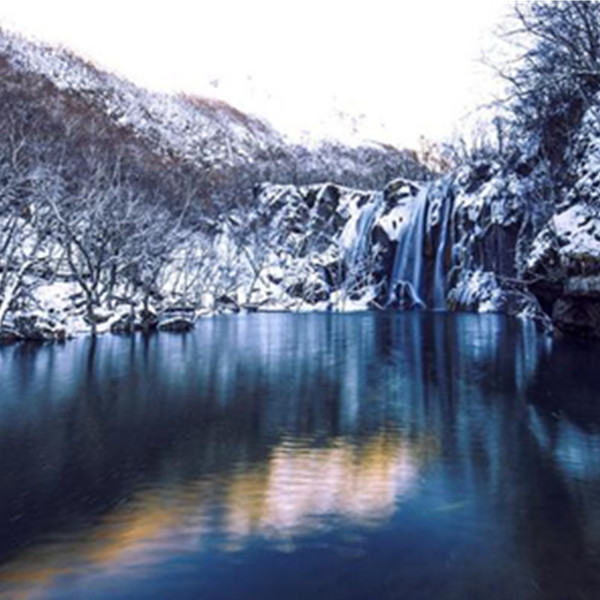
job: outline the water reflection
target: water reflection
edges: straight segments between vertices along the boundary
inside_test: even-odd
[[[600,592],[600,419],[596,401],[600,380],[593,367],[599,349],[553,343],[522,324],[494,316],[404,315],[257,315],[203,321],[194,335],[88,339],[52,347],[14,346],[0,348],[0,454],[2,461],[0,496],[0,596],[29,598],[176,597],[247,598],[315,596],[333,598],[563,598]]]

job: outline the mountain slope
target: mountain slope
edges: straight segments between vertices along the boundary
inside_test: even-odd
[[[77,151],[86,153],[98,144],[104,152],[117,152],[134,168],[149,178],[152,187],[157,185],[157,172],[164,171],[158,179],[163,180],[171,174],[187,173],[193,179],[197,194],[206,206],[250,202],[252,186],[263,181],[304,184],[327,180],[362,188],[380,187],[396,175],[412,177],[426,174],[413,153],[374,143],[351,147],[330,141],[310,149],[288,142],[265,121],[246,114],[223,102],[209,99],[149,92],[100,69],[65,50],[30,42],[16,35],[0,31],[0,92],[3,96],[3,112],[0,123],[11,118],[11,113],[27,109],[40,120],[56,126],[43,141],[54,146],[58,143],[77,146]],[[165,193],[170,196],[177,195],[175,190],[167,186]],[[36,137],[44,137],[43,129]]]

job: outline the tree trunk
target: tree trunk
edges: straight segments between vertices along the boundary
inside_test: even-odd
[[[4,292],[2,301],[0,304],[0,327],[2,327],[4,320],[12,302],[19,294],[24,275],[33,263],[33,262],[29,260],[24,262],[23,262],[13,281],[6,288]]]
[[[92,300],[88,299],[86,308],[87,312],[88,321],[90,325],[90,332],[92,337],[96,337],[97,333],[97,326],[96,319],[93,308],[94,304]]]

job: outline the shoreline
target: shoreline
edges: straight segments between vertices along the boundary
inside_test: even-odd
[[[352,308],[344,310],[319,308],[294,310],[277,307],[266,309],[258,309],[223,312],[219,311],[205,312],[198,314],[192,319],[179,319],[149,328],[144,328],[137,323],[130,329],[124,330],[112,327],[123,315],[107,321],[97,328],[96,333],[92,335],[91,328],[73,330],[53,336],[11,337],[9,332],[0,332],[0,346],[7,346],[15,344],[65,344],[76,339],[105,337],[111,335],[119,337],[129,337],[138,334],[150,336],[162,333],[172,333],[181,334],[190,333],[195,330],[197,322],[209,319],[255,315],[277,314],[316,315],[336,315],[336,316],[365,314],[408,314],[417,313],[427,315],[494,315],[534,326],[537,332],[551,339],[564,336],[573,339],[583,339],[579,336],[566,335],[554,328],[549,327],[548,322],[540,320],[538,316],[534,316],[496,311],[445,310],[425,308],[409,310],[400,310],[392,308]]]

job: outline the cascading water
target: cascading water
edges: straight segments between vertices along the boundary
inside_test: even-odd
[[[425,308],[424,293],[424,245],[426,229],[427,201],[429,187],[425,185],[420,190],[414,201],[415,205],[408,225],[398,244],[391,277],[390,296],[391,301],[397,300],[398,289],[401,288],[411,306]]]
[[[440,224],[440,230],[434,268],[433,295],[433,310],[446,310],[446,277],[447,273],[446,264],[446,260],[448,241],[451,231],[451,222],[453,210],[453,203],[449,191],[449,185],[445,185],[441,191],[442,211],[442,218]]]
[[[431,308],[435,310],[444,310],[446,306],[447,249],[450,242],[453,204],[448,185],[437,187],[423,185],[413,202],[413,208],[410,219],[399,240],[392,270],[389,302],[402,308]],[[427,260],[426,253],[426,241],[432,239],[431,228],[431,206],[436,199],[440,200],[437,242],[437,248],[433,257]]]
[[[361,211],[356,219],[352,219],[347,225],[342,235],[342,239],[346,249],[346,262],[351,271],[360,269],[368,254],[372,228],[379,213],[383,206],[384,200],[383,192],[377,191],[374,195],[372,201],[367,203]]]

